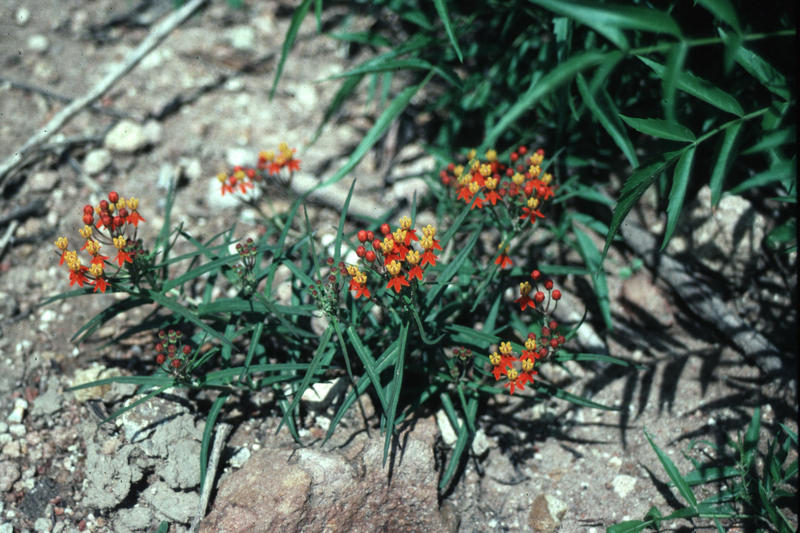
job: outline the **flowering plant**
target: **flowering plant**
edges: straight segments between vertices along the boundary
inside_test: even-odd
[[[153,375],[124,378],[141,384],[144,397],[112,414],[111,418],[168,388],[211,389],[219,392],[206,419],[210,429],[228,397],[244,390],[272,389],[284,413],[283,422],[300,441],[295,415],[303,393],[315,380],[339,375],[350,387],[331,422],[328,438],[360,396],[371,389],[380,404],[386,454],[396,426],[424,404],[438,403],[457,430],[459,442],[442,476],[443,488],[453,477],[463,451],[474,436],[480,398],[506,393],[530,402],[539,394],[552,395],[587,406],[607,408],[549,384],[543,363],[568,361],[573,357],[562,348],[575,329],[562,333],[559,321],[553,317],[563,296],[553,280],[535,268],[521,280],[522,271],[503,250],[500,261],[482,249],[484,239],[517,242],[516,264],[536,264],[522,253],[533,229],[541,229],[541,209],[557,190],[551,175],[542,171],[543,152],[518,148],[509,157],[510,165],[502,165],[494,151],[488,151],[486,163],[473,158],[465,169],[449,165],[440,175],[440,182],[453,187],[452,201],[459,209],[423,224],[415,205],[393,225],[384,220],[351,223],[347,218],[353,185],[342,208],[334,241],[320,250],[316,231],[296,219],[304,198],[297,198],[288,212],[261,220],[257,238],[237,239],[231,230],[202,243],[181,227],[169,230],[173,192],[168,197],[164,224],[151,252],[144,252],[137,231],[142,218],[135,199],[124,200],[113,192],[95,207],[85,207],[81,234],[95,271],[81,265],[64,238],[56,242],[73,282],[100,293],[107,287],[129,294],[79,329],[79,340],[121,311],[154,302],[164,313],[152,324],[154,334]],[[221,194],[245,195],[271,174],[289,177],[300,167],[295,151],[282,144],[277,154],[263,152],[254,168],[242,167],[220,176]],[[281,298],[276,284],[279,268],[290,272]],[[172,248],[180,241],[189,251],[172,258]],[[113,259],[102,255],[102,245],[117,249]],[[185,289],[199,284],[200,299]],[[202,446],[207,454],[211,431],[207,431]],[[90,292],[87,288],[57,298]],[[184,261],[190,265],[184,272],[177,270]]]

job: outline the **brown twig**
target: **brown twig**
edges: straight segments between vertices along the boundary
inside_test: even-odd
[[[18,166],[26,154],[43,143],[64,126],[73,116],[107,92],[115,83],[131,70],[151,51],[179,25],[204,4],[208,0],[191,0],[160,22],[140,44],[137,48],[130,53],[123,63],[113,69],[96,85],[84,96],[73,101],[53,117],[47,124],[31,137],[13,154],[0,163],[0,185],[6,176]]]
[[[16,208],[4,215],[0,215],[0,226],[7,224],[9,222],[14,221],[34,215],[43,214],[45,210],[46,206],[44,199],[39,198],[26,205]]]
[[[190,532],[196,532],[200,523],[205,516],[218,466],[218,463],[226,440],[233,427],[229,424],[222,423],[218,425],[210,456],[205,478],[203,482],[203,489],[200,500],[198,513],[190,528]]]

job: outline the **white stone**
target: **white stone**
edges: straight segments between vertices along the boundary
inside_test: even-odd
[[[618,457],[614,457],[610,458],[608,462],[608,465],[614,468],[620,468],[622,464],[622,459]]]
[[[549,494],[544,494],[550,516],[557,520],[561,519],[567,511],[568,507],[566,503],[553,496]]]
[[[227,33],[227,37],[233,47],[240,50],[248,51],[253,49],[255,42],[255,31],[250,25],[241,25],[230,29]]]
[[[234,454],[230,457],[229,461],[229,465],[234,468],[241,468],[250,457],[251,453],[247,447],[242,447]]]
[[[160,143],[162,139],[163,135],[163,128],[159,122],[154,120],[149,120],[144,124],[143,129],[143,134],[146,139],[148,144],[153,145]]]
[[[440,409],[436,414],[436,421],[445,445],[452,446],[457,442],[457,434],[444,410]],[[458,420],[459,425],[464,421]]]
[[[0,421],[0,434],[3,434],[8,432],[8,425],[6,422]]]
[[[14,407],[7,419],[8,424],[19,424],[23,421],[24,414],[28,407],[28,402],[21,398],[17,398],[14,403]]]
[[[83,163],[83,169],[86,174],[91,175],[95,175],[105,170],[112,161],[112,157],[109,150],[103,148],[99,149],[91,150],[86,156]]]
[[[49,46],[49,41],[47,37],[43,35],[39,34],[35,34],[28,37],[27,44],[28,49],[32,51],[40,54],[46,52]]]
[[[614,491],[621,499],[625,499],[633,490],[636,482],[636,478],[624,474],[620,474],[613,479],[611,484]]]
[[[24,424],[9,424],[9,433],[14,436],[21,437],[25,436],[26,432],[26,428]]]
[[[130,120],[125,119],[117,123],[107,134],[104,143],[105,147],[113,151],[123,153],[134,153],[147,145],[149,139],[145,136],[144,129],[140,125]]]
[[[471,448],[473,453],[477,456],[481,456],[487,451],[488,451],[492,444],[491,440],[487,437],[483,429],[481,428],[476,431],[472,444]]]
[[[30,10],[25,7],[20,7],[15,14],[15,21],[17,25],[22,26],[26,25],[30,19]]]

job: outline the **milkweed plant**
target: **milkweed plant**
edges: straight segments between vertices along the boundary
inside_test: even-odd
[[[66,266],[66,282],[77,287],[50,300],[100,293],[125,294],[80,327],[74,339],[81,342],[118,313],[154,303],[159,309],[117,336],[122,338],[134,331],[151,331],[152,342],[145,375],[118,377],[81,385],[85,387],[118,381],[138,384],[139,399],[109,415],[108,421],[169,388],[205,390],[215,397],[207,417],[200,461],[204,473],[214,423],[230,395],[262,390],[272,391],[286,427],[299,442],[298,402],[307,388],[322,380],[342,378],[350,385],[328,429],[328,439],[361,395],[370,394],[380,406],[380,425],[385,434],[385,457],[397,426],[424,407],[444,410],[459,437],[440,480],[442,488],[452,481],[462,456],[478,429],[478,415],[490,399],[510,395],[529,401],[550,396],[603,410],[609,408],[556,387],[538,373],[543,363],[593,359],[592,354],[574,354],[565,349],[578,324],[562,324],[553,316],[563,296],[555,280],[526,249],[534,234],[545,229],[549,204],[558,194],[558,182],[543,167],[545,150],[520,146],[502,158],[492,149],[479,158],[473,149],[462,161],[446,165],[434,180],[446,205],[435,223],[422,224],[414,203],[391,219],[359,220],[347,216],[353,185],[343,206],[334,242],[323,247],[318,229],[309,226],[304,197],[298,197],[286,213],[262,220],[258,239],[237,237],[235,227],[201,242],[182,224],[171,227],[172,191],[165,207],[164,224],[151,244],[138,234],[150,216],[140,203],[113,190],[95,205],[78,207],[74,223],[77,237],[64,235],[55,241],[56,260]],[[255,167],[236,167],[217,176],[221,195],[234,194],[243,201],[255,202],[249,191],[287,181],[301,167],[295,151],[283,143],[276,152],[261,152]],[[278,302],[276,274],[281,266],[292,274],[280,282],[291,288],[290,297]],[[322,322],[325,331],[315,331],[313,322]]]

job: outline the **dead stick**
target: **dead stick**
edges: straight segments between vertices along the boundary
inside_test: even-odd
[[[4,76],[0,76],[0,84],[6,84],[12,88],[29,92],[33,92],[41,95],[49,99],[57,100],[66,103],[71,103],[74,99],[70,97],[60,94],[38,86],[10,79]],[[126,112],[101,106],[96,104],[91,104],[87,106],[92,111],[122,119],[123,118],[139,120]]]
[[[203,482],[203,490],[200,498],[199,511],[190,529],[191,533],[196,532],[200,523],[205,516],[213,485],[219,461],[223,447],[228,435],[232,429],[232,425],[223,423],[218,425],[213,445],[205,478]]]
[[[131,52],[123,63],[115,68],[84,96],[73,101],[58,113],[39,131],[32,136],[13,154],[5,159],[0,166],[0,185],[10,172],[16,168],[26,153],[45,141],[64,126],[74,115],[100,97],[112,87],[117,81],[131,70],[171,32],[208,0],[191,0],[183,6],[161,21],[141,43],[135,50]]]

